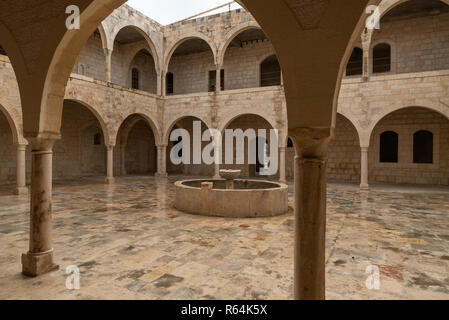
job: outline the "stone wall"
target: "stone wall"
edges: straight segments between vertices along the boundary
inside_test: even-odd
[[[371,183],[423,184],[440,185],[449,185],[449,120],[443,116],[433,111],[423,108],[412,107],[397,111],[382,119],[376,127],[372,135],[369,152],[370,161],[369,179]],[[433,157],[433,164],[419,164],[413,163],[413,137],[414,133],[421,130],[426,130],[432,132],[434,136]],[[386,131],[393,131],[399,134],[398,153],[398,163],[381,163],[379,154],[380,146],[380,134]]]
[[[8,184],[16,182],[16,152],[17,148],[14,146],[13,141],[12,133],[8,121],[4,115],[0,110],[0,184]]]

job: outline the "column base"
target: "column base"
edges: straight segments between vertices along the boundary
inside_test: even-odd
[[[19,187],[15,189],[14,192],[15,195],[27,195],[29,194],[29,190],[28,187]]]
[[[156,173],[155,176],[157,178],[168,178],[168,174],[166,173]]]
[[[369,191],[370,189],[369,185],[362,185],[364,184],[360,185],[360,190],[365,191]]]
[[[27,254],[22,254],[22,272],[25,276],[34,277],[59,269],[59,266],[53,263],[53,249],[52,251],[40,254],[36,254],[28,252]]]
[[[114,184],[115,182],[115,178],[113,177],[106,177],[105,181],[107,185],[108,184]]]

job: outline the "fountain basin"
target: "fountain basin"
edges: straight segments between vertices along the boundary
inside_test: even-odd
[[[175,183],[175,208],[181,211],[192,214],[221,217],[244,218],[270,217],[284,214],[288,212],[288,186],[281,183],[267,181],[238,179],[234,181],[234,189],[226,189],[226,180],[222,179],[199,179],[197,180],[191,180],[179,181]],[[213,183],[212,188],[204,188],[204,183]]]

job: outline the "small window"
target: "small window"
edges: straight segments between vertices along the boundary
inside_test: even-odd
[[[209,82],[208,91],[211,92],[215,92],[216,90],[216,70],[211,70],[213,71],[209,71]]]
[[[431,164],[433,163],[433,133],[425,130],[415,132],[413,141],[414,141],[413,149],[414,163]]]
[[[139,89],[139,71],[135,68],[133,68],[132,71],[132,89],[140,90]]]
[[[391,47],[390,45],[385,43],[381,43],[381,44],[376,45],[373,50],[373,73],[379,73],[390,72],[391,70]]]
[[[272,55],[263,61],[260,66],[260,83],[261,87],[273,86],[277,86],[281,85],[281,68],[276,55]]]
[[[7,54],[3,47],[1,45],[0,48],[0,55],[8,56],[7,55]]]
[[[348,76],[361,75],[363,74],[363,50],[360,48],[356,47],[354,49],[347,65],[346,71],[346,75]]]
[[[289,148],[293,148],[294,146],[293,141],[289,138],[287,143],[287,147]]]
[[[398,133],[391,131],[387,131],[382,133],[380,137],[380,162],[385,163],[398,163]]]
[[[79,64],[78,67],[78,74],[83,75],[85,75],[85,68],[84,64]]]
[[[102,140],[102,137],[100,133],[98,133],[94,135],[94,145],[101,145],[102,143],[101,144]]]
[[[225,71],[226,70],[222,69],[220,71],[221,78],[220,76],[220,83],[221,91],[224,91],[225,89]]]
[[[169,72],[166,76],[166,94],[173,94],[174,92],[174,77],[173,73]]]

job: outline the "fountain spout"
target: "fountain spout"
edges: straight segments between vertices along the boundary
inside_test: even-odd
[[[241,170],[220,170],[219,172],[221,177],[226,180],[226,189],[234,189],[234,180],[240,177],[241,173]]]

